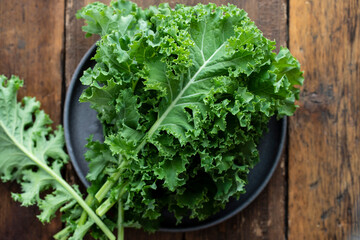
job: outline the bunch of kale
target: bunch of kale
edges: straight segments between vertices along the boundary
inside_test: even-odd
[[[233,5],[217,6],[213,4],[191,6],[177,5],[174,10],[165,4],[143,10],[129,1],[116,1],[109,6],[99,3],[90,4],[78,12],[77,16],[86,20],[87,25],[83,28],[87,35],[98,34],[101,38],[97,45],[94,67],[85,71],[81,81],[88,87],[81,96],[81,101],[91,103],[91,107],[97,111],[104,130],[105,143],[90,140],[86,157],[90,162],[90,171],[87,177],[92,184],[88,191],[97,201],[97,214],[102,217],[112,206],[117,206],[120,218],[124,214],[124,225],[139,225],[148,230],[157,229],[164,208],[174,214],[179,222],[184,215],[202,220],[222,209],[231,197],[238,198],[244,191],[249,171],[259,160],[257,144],[265,129],[270,118],[274,115],[280,117],[292,115],[296,109],[295,101],[299,94],[298,86],[302,85],[303,79],[299,64],[286,48],[282,48],[278,54],[274,53],[275,42],[266,39],[244,11]]]

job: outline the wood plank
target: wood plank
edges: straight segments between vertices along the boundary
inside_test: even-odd
[[[289,239],[359,239],[360,235],[359,222],[360,165],[359,130],[360,113],[359,108],[360,86],[359,82],[360,78],[360,2],[355,0],[343,1],[330,0],[316,1],[309,1],[290,0],[290,50],[299,60],[305,73],[305,83],[301,96],[301,107],[294,118],[290,120],[289,165]]]
[[[187,240],[198,239],[285,239],[285,163],[286,159],[284,156],[280,164],[268,186],[255,202],[249,206],[246,210],[236,216],[221,224],[207,230],[184,234],[164,233],[157,233],[149,235],[141,230],[130,229],[126,229],[126,235],[128,239],[157,239],[166,240],[187,239]],[[211,2],[219,4],[225,4],[230,3],[235,4],[245,9],[267,37],[277,40],[278,45],[286,45],[287,35],[286,0],[256,1],[237,0],[227,1],[216,0]],[[83,55],[86,51],[96,40],[96,38],[85,39],[81,29],[84,21],[75,19],[74,15],[76,11],[91,1],[87,0],[76,1],[72,0],[68,0],[66,10],[66,38],[65,69],[66,83],[69,84],[73,71]],[[207,1],[184,0],[176,1],[172,0],[168,1],[164,0],[141,0],[133,1],[144,7],[151,5],[156,5],[162,2],[168,2],[173,6],[177,3],[182,3],[194,5],[200,2],[207,3]],[[71,177],[75,173],[71,171]]]
[[[93,36],[89,38],[85,38],[85,33],[80,29],[84,25],[84,21],[82,19],[80,20],[75,17],[76,12],[83,7],[92,2],[96,2],[96,0],[66,0],[65,19],[65,30],[66,34],[65,47],[65,76],[66,86],[68,86],[71,80],[72,75],[76,68],[82,57],[86,52],[95,42],[98,38],[97,36]],[[110,3],[110,0],[102,0],[103,3],[108,4]]]
[[[12,74],[18,75],[25,80],[25,87],[19,91],[21,96],[29,95],[34,96],[42,102],[42,107],[50,116],[54,120],[56,124],[60,123],[61,109],[62,75],[62,58],[64,26],[64,1],[35,1],[19,0],[17,1],[0,1],[0,53],[1,57],[0,66],[0,73],[9,77]],[[0,184],[0,238],[8,240],[27,239],[37,239],[48,240],[60,228],[61,224],[58,218],[50,224],[42,225],[36,217],[39,211],[35,208],[29,208],[21,207],[11,199],[10,192],[15,192],[19,191],[18,185],[14,183]]]

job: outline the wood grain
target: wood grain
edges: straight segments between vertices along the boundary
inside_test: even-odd
[[[301,96],[301,107],[294,118],[290,120],[289,159],[289,239],[360,239],[359,223],[360,163],[359,159],[360,155],[359,141],[360,99],[360,48],[360,2],[355,0],[343,1],[330,0],[316,1],[309,1],[290,0],[290,50],[299,60],[305,73],[305,84]]]
[[[96,0],[66,0],[65,19],[65,29],[66,33],[65,48],[65,78],[66,86],[67,88],[71,80],[72,75],[76,68],[82,57],[91,46],[91,45],[95,43],[98,38],[97,36],[93,36],[89,38],[85,38],[85,33],[80,29],[84,24],[84,20],[77,19],[75,15],[77,11],[84,7],[88,4]],[[102,0],[103,3],[108,4],[110,3],[110,0]]]
[[[64,24],[64,1],[30,1],[24,0],[10,1],[0,1],[0,73],[9,77],[12,74],[18,75],[25,80],[24,88],[20,90],[20,97],[27,95],[35,97],[42,102],[42,107],[50,116],[56,124],[60,123],[61,109],[62,77],[63,59],[62,59]],[[35,208],[29,208],[21,207],[10,198],[10,192],[15,192],[19,191],[18,185],[14,183],[0,184],[0,239],[8,240],[31,239],[48,240],[61,226],[59,219],[55,220],[50,224],[42,225],[36,217],[39,211]]]
[[[288,153],[289,163],[289,180],[288,239],[358,239],[360,235],[359,215],[360,171],[359,157],[360,153],[357,147],[359,143],[360,58],[360,5],[358,0],[339,1],[333,0],[314,1],[310,0],[289,0],[290,49],[302,64],[306,79],[300,102],[301,107],[294,118],[290,118],[289,147]],[[20,96],[29,95],[36,96],[42,103],[43,107],[57,123],[61,122],[61,93],[62,79],[67,85],[75,68],[80,59],[96,38],[85,39],[81,29],[83,22],[74,18],[76,10],[90,2],[89,0],[35,1],[20,0],[16,1],[4,0],[0,2],[0,72],[8,76],[16,74],[25,79],[25,87],[20,91]],[[193,240],[198,239],[285,239],[287,234],[286,229],[286,155],[280,165],[265,191],[243,212],[223,223],[207,230],[183,234],[157,233],[150,236],[140,230],[126,229],[127,239]],[[18,186],[14,183],[0,184],[0,238],[6,240],[29,239],[49,239],[60,227],[59,221],[42,226],[36,218],[37,210],[33,208],[24,208],[10,199],[10,191],[19,191]],[[284,46],[287,40],[286,0],[261,0],[257,1],[235,0],[225,1],[215,0],[214,3],[233,3],[246,10],[265,35]],[[166,1],[152,0],[137,0],[137,4],[144,7]],[[182,0],[169,0],[172,6],[177,3],[195,4],[209,1]],[[74,173],[69,170],[68,174],[73,178]]]

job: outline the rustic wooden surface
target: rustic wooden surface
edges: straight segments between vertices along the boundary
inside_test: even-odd
[[[62,91],[62,80],[63,82],[62,70],[64,62],[63,60],[64,10],[64,5],[62,1],[4,1],[0,0],[0,74],[4,74],[9,77],[12,74],[17,75],[26,80],[24,88],[20,92],[21,96],[28,95],[37,97],[42,103],[42,107],[49,114],[56,124],[61,123]],[[35,216],[39,213],[36,208],[29,208],[21,207],[11,199],[10,192],[18,191],[19,187],[14,183],[8,184],[0,184],[0,239],[5,240],[21,240],[50,239],[53,234],[57,232],[61,223],[59,218],[50,224],[42,225]]]
[[[290,119],[289,166],[289,230],[288,235],[289,239],[360,239],[360,230],[359,226],[360,214],[360,184],[360,149],[359,145],[360,103],[360,2],[355,0],[343,1],[330,0],[322,1],[306,1],[290,0],[290,48],[293,54],[299,59],[305,72],[305,84],[301,98],[301,107],[294,117]]]
[[[174,240],[295,239],[360,239],[359,217],[360,213],[360,151],[357,147],[359,140],[358,122],[360,115],[360,39],[360,3],[356,0],[337,1],[333,0],[314,1],[296,0],[214,0],[215,3],[232,3],[246,10],[266,36],[277,41],[278,46],[289,44],[290,50],[302,64],[306,79],[299,103],[301,107],[290,121],[287,149],[270,183],[255,201],[241,213],[221,224],[205,230],[187,233],[158,233],[150,235],[140,230],[126,229],[127,239]],[[81,29],[83,22],[75,18],[76,11],[93,0],[60,0],[56,1],[38,0],[0,0],[0,74],[10,75],[15,73],[25,80],[25,87],[20,91],[20,96],[29,95],[35,96],[42,102],[42,106],[56,123],[61,123],[62,107],[65,92],[77,63],[89,47],[96,41],[96,37],[85,39]],[[34,208],[21,207],[10,199],[10,192],[19,190],[15,183],[0,184],[0,240],[48,240],[62,226],[58,218],[48,225],[41,225],[35,216],[38,211]],[[200,2],[205,3],[209,1],[187,0],[136,0],[138,4],[143,7],[168,1],[171,5],[182,3],[193,5]],[[68,166],[67,175],[69,181],[78,181],[72,169]]]

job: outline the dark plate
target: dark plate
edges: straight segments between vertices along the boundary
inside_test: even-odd
[[[191,219],[184,219],[182,224],[178,225],[175,224],[175,219],[169,214],[164,213],[160,231],[178,232],[198,230],[212,226],[221,222],[233,216],[242,210],[252,202],[260,193],[265,187],[273,174],[280,159],[284,145],[286,133],[286,117],[278,121],[273,117],[269,123],[269,130],[262,138],[258,148],[260,153],[260,162],[250,171],[246,188],[246,193],[241,196],[239,200],[234,200],[228,203],[226,208],[205,221],[198,221]],[[96,116],[96,112],[90,108],[88,103],[80,103],[79,98],[85,87],[80,83],[79,79],[82,75],[84,70],[94,65],[94,61],[90,59],[94,56],[96,49],[95,44],[84,56],[76,69],[66,96],[64,114],[64,126],[67,149],[74,167],[79,177],[85,186],[89,185],[85,177],[88,171],[88,164],[84,159],[84,154],[86,151],[85,145],[90,134],[94,134],[94,139],[99,140],[103,140],[102,127]]]

